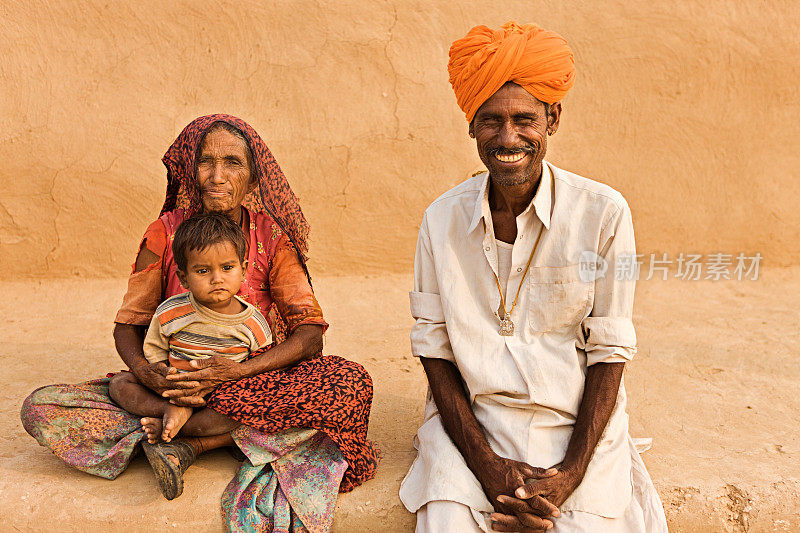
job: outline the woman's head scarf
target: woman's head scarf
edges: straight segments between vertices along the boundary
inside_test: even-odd
[[[555,32],[543,29],[534,24],[519,25],[510,21],[496,31],[484,25],[473,27],[464,37],[455,41],[450,48],[448,68],[450,82],[456,95],[458,104],[470,123],[482,104],[507,82],[511,81],[519,85],[542,102],[553,104],[561,100],[574,83],[575,70],[573,54],[565,39]]]
[[[232,125],[241,131],[248,143],[252,157],[252,175],[259,185],[245,196],[242,205],[252,211],[268,214],[287,234],[304,261],[307,257],[308,247],[309,226],[302,212],[297,198],[275,159],[261,137],[244,120],[223,113],[199,117],[188,124],[166,152],[162,160],[167,169],[167,186],[166,197],[161,214],[181,207],[193,214],[203,210],[196,178],[196,159],[203,137],[215,123],[222,122]]]

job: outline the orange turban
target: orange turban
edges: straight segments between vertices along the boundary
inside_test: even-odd
[[[482,25],[472,28],[465,37],[455,41],[450,48],[448,68],[449,76],[460,107],[466,114],[467,121],[471,122],[479,107],[509,80],[516,83],[542,102],[551,103],[559,102],[573,85],[575,72],[573,55],[565,39],[555,32],[543,29],[533,24],[518,25],[514,22],[508,22],[497,31]]]

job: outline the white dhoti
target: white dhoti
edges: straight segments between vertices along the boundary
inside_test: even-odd
[[[633,495],[627,508],[621,517],[609,518],[581,511],[568,511],[553,519],[554,526],[549,533],[668,533],[667,525],[661,501],[638,453],[633,446],[631,455]],[[416,533],[469,533],[492,532],[489,513],[479,511],[457,502],[445,500],[430,501],[417,511]]]

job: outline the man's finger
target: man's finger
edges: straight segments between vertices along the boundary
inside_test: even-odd
[[[546,530],[552,528],[553,526],[552,522],[548,520],[529,513],[523,513],[525,514],[518,515],[518,519],[524,528],[530,528],[537,531],[542,530]]]
[[[522,526],[516,516],[497,513],[493,513],[489,516],[492,522],[492,530],[502,532],[516,532],[520,530]]]
[[[169,396],[163,396],[171,402],[174,400],[181,401],[187,401],[193,404],[196,401],[191,398],[199,398],[200,389],[191,389],[193,390],[180,391],[180,395],[173,394]]]
[[[493,513],[489,516],[492,521],[492,528],[494,531],[511,532],[543,532],[552,527],[552,523],[547,520],[541,519],[532,515],[528,515],[532,521],[540,521],[540,525],[536,526],[529,526],[522,522],[517,516],[498,513]]]
[[[558,469],[552,468],[545,469],[537,467],[533,467],[529,465],[525,465],[520,468],[520,470],[526,478],[539,479],[555,476],[558,472]]]
[[[168,383],[169,390],[179,390],[183,389],[196,388],[200,386],[200,382],[191,380],[189,381],[175,381],[169,380]]]
[[[515,490],[515,496],[522,499],[529,499],[540,495],[547,494],[551,490],[553,483],[545,479],[543,480],[535,480],[527,482],[526,484],[519,487]]]
[[[212,370],[206,369],[202,369],[200,370],[190,371],[177,374],[171,374],[167,376],[168,380],[173,382],[190,381],[196,381],[200,380],[207,379]]]
[[[519,517],[522,513],[538,515],[540,517],[550,517],[548,516],[558,517],[560,513],[557,507],[539,495],[529,500],[522,500],[501,494],[497,499],[502,505],[511,510]]]
[[[547,517],[548,516],[556,517],[560,516],[560,510],[556,506],[541,495],[538,495],[526,500],[535,514],[539,516]]]

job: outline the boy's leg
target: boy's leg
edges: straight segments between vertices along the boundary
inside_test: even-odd
[[[202,437],[211,436],[216,436],[229,433],[242,424],[207,407],[196,411],[182,429],[182,436]]]
[[[169,404],[167,400],[158,396],[152,391],[139,383],[131,372],[120,372],[113,376],[109,384],[109,393],[111,397],[117,404],[128,412],[135,415],[142,416],[158,417],[163,416],[164,410]]]
[[[193,408],[168,404],[164,411],[163,420],[163,427],[161,435],[161,439],[166,442],[170,442],[178,433],[190,418],[194,412]]]
[[[204,408],[194,411],[189,408],[178,407],[170,404],[165,411],[164,417],[163,440],[168,442],[181,432],[180,436],[185,440],[189,437],[198,437],[200,442],[200,450],[205,451],[219,447],[233,445],[229,432],[238,427],[239,423],[209,408]],[[225,435],[225,439],[215,438]]]
[[[180,436],[175,439],[176,430],[170,438],[190,444],[197,455],[211,450],[223,447],[236,446],[230,432],[241,424],[208,408],[204,408],[190,413],[190,417],[180,429]],[[169,459],[173,461],[176,465],[179,464],[178,458],[168,454]],[[169,416],[165,413],[164,420]]]
[[[158,442],[163,431],[163,418],[168,407],[175,407],[165,399],[160,397],[139,383],[131,372],[120,372],[110,379],[109,391],[113,400],[130,413],[146,417],[142,419],[143,427],[151,443]],[[199,453],[220,447],[235,445],[229,433],[241,424],[209,408],[202,408],[193,413],[182,427],[181,436]],[[176,430],[170,438],[175,438]]]
[[[190,445],[198,455],[206,451],[227,446],[236,446],[229,432],[240,425],[240,424],[208,408],[204,408],[193,414],[193,409],[174,406],[139,383],[131,372],[120,372],[111,378],[109,385],[109,394],[115,402],[128,412],[144,417],[141,422],[148,440],[152,445],[161,439],[164,429],[167,409],[188,409],[187,419],[193,422],[187,426],[180,424],[191,431],[183,431],[185,437],[180,439]],[[174,438],[180,427],[170,432],[170,440]],[[178,458],[168,455],[170,460],[178,465]]]
[[[230,432],[240,426],[241,424],[209,408],[203,408],[195,411],[181,430],[180,440],[189,443],[198,454],[221,447],[236,446],[232,438]]]
[[[172,405],[165,399],[158,396],[152,391],[138,382],[133,374],[129,372],[120,372],[112,377],[109,386],[109,393],[114,401],[129,413],[143,417],[140,421],[149,443],[156,443],[162,438],[163,428],[162,420],[166,412]],[[186,408],[190,411],[187,417],[191,415],[192,408]]]

